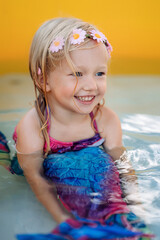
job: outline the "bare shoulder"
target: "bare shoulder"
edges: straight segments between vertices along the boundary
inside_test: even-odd
[[[43,148],[44,141],[41,133],[40,132],[40,124],[37,112],[35,108],[32,108],[31,110],[27,112],[25,116],[21,119],[17,126],[16,131],[17,129],[17,141],[16,146],[18,151],[24,153],[31,153],[39,150],[42,148]]]
[[[118,116],[114,111],[109,108],[104,106],[101,111],[101,114],[99,114],[98,125],[99,125],[99,129],[101,133],[101,135],[105,140],[105,144],[104,144],[106,149],[111,149],[116,147],[120,147],[123,145],[122,142],[122,133],[121,124],[120,120]]]
[[[106,127],[111,127],[111,125],[114,125],[114,127],[118,125],[119,127],[120,121],[120,120],[118,116],[114,111],[109,108],[105,106],[103,106],[101,110],[101,117],[100,115],[99,119],[102,125],[105,125],[102,127],[108,128]],[[107,122],[107,126],[106,124]]]

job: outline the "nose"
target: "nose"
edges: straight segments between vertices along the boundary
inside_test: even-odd
[[[97,90],[97,84],[96,79],[92,76],[86,76],[83,83],[84,83],[83,88],[85,91],[92,91]]]

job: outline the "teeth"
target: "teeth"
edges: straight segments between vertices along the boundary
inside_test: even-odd
[[[77,96],[78,99],[82,101],[90,101],[95,97],[91,96],[93,97],[89,96],[85,97],[83,96]]]

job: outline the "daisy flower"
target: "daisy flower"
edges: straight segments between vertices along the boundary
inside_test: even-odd
[[[97,42],[102,42],[107,41],[107,39],[104,34],[99,31],[94,30],[90,30],[92,31],[90,32],[92,37],[93,37],[94,40],[97,40]]]
[[[49,49],[52,53],[57,52],[62,49],[65,43],[63,38],[55,38],[57,39],[53,40],[49,48]]]
[[[108,41],[108,40],[104,42],[108,50],[113,51],[113,49],[111,45]]]
[[[84,42],[84,40],[86,37],[86,31],[85,31],[81,29],[77,29],[73,30],[73,31],[70,41],[71,44],[79,44],[83,42]]]
[[[113,50],[112,46],[111,45],[108,41],[104,42],[105,46],[106,44],[107,51],[109,55],[109,57],[111,57],[111,53]]]
[[[107,41],[108,45],[108,49],[111,51],[113,51],[113,49],[110,43]]]

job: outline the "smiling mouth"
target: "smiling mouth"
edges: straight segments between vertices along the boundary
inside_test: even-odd
[[[75,98],[83,102],[90,102],[96,97],[94,96],[74,96]]]

